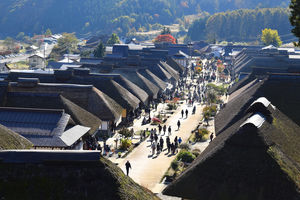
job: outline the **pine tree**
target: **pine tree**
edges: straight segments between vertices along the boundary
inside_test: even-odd
[[[105,48],[102,42],[100,42],[96,48],[93,53],[94,55],[94,57],[101,58],[105,57],[104,56],[105,50]]]
[[[298,42],[294,42],[295,46],[300,46],[300,0],[291,0],[290,8],[291,14],[289,19],[291,24],[294,28],[293,27],[292,32],[297,38],[298,36]]]

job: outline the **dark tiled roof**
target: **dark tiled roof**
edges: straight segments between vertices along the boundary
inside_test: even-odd
[[[0,124],[1,124],[18,133],[24,136],[31,135],[48,136],[61,135],[64,131],[68,123],[70,116],[66,114],[61,110],[40,110],[32,109],[10,108],[0,108]]]

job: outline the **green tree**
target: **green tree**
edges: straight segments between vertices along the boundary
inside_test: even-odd
[[[51,36],[52,35],[52,31],[48,28],[44,34],[46,36]]]
[[[104,56],[105,50],[105,48],[103,44],[102,41],[101,41],[96,48],[93,53],[94,55],[94,57],[101,58],[105,57]]]
[[[295,42],[294,45],[299,47],[300,45],[300,0],[291,0],[290,9],[291,14],[289,19],[291,24],[294,28],[293,27],[292,32],[297,38],[298,36],[298,42]]]
[[[272,45],[277,47],[281,46],[282,42],[278,34],[278,31],[277,30],[267,29],[267,28],[263,30],[262,31],[261,41],[266,45]]]
[[[13,38],[9,37],[7,37],[3,42],[4,45],[10,50],[12,50],[15,46],[15,42]]]
[[[70,33],[64,33],[62,37],[58,39],[57,49],[58,48],[60,52],[61,53],[74,53],[77,49],[78,40],[75,35],[76,34]]]
[[[107,42],[108,46],[109,45],[119,44],[120,42],[120,40],[117,34],[113,33]]]

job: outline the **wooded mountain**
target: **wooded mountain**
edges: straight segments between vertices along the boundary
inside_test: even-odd
[[[188,34],[189,39],[194,40],[216,40],[220,41],[224,40],[229,41],[253,41],[258,40],[262,30],[266,28],[276,29],[282,37],[283,42],[290,42],[294,37],[291,33],[292,28],[289,22],[289,17],[290,13],[287,8],[265,8],[263,9],[256,9],[252,10],[246,9],[241,9],[233,11],[227,12],[217,13],[213,15],[203,18],[197,20],[193,23],[189,29]]]
[[[186,15],[199,13],[203,11],[211,13],[242,8],[271,7],[288,7],[289,0],[203,0],[4,0],[0,1],[0,37],[10,36],[14,36],[21,32],[28,34],[39,34],[49,28],[54,32],[70,32],[83,33],[101,31],[108,33],[115,31],[124,35],[133,29],[138,30],[141,26],[146,27],[154,23],[167,24],[174,23],[176,19]]]

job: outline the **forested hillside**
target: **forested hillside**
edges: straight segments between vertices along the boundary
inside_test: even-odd
[[[181,18],[185,15],[201,13],[203,11],[211,13],[242,8],[271,7],[281,6],[288,7],[289,0],[202,0],[2,0],[0,3],[0,37],[11,36],[15,36],[21,31],[27,34],[38,34],[49,28],[54,32],[72,32],[83,33],[101,31],[109,33],[115,31],[122,35],[126,34],[130,31],[135,31],[142,27],[148,30],[151,28],[151,24],[167,24],[174,23],[176,19]]]
[[[188,37],[192,40],[213,40],[215,39],[220,41],[224,40],[229,41],[252,41],[257,40],[263,29],[268,28],[274,29],[278,30],[279,34],[283,36],[283,40],[287,40],[291,37],[293,37],[291,33],[291,26],[289,22],[289,10],[285,8],[273,8],[269,9],[257,9],[251,10],[247,9],[243,9],[227,12],[217,13],[208,17],[199,19],[194,22],[190,28],[188,32]]]

